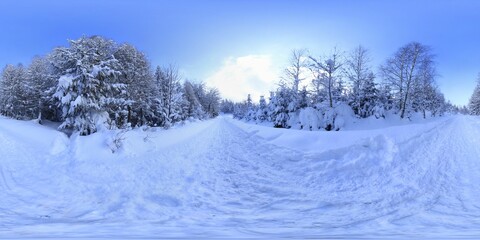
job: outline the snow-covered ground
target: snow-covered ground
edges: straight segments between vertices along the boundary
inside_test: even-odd
[[[169,130],[141,129],[119,134],[107,130],[87,137],[68,137],[52,128],[33,123],[0,118],[0,238],[33,237],[118,238],[179,237],[383,237],[480,237],[480,118],[465,116],[454,116],[413,124],[399,124],[366,130],[349,130],[337,132],[314,132],[279,129],[242,123],[225,115],[212,120],[192,123]],[[122,139],[120,147],[115,146],[115,139]]]

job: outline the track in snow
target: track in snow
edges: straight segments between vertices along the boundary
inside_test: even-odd
[[[71,160],[71,150],[43,156],[30,150],[27,144],[11,140],[11,133],[0,129],[0,189],[0,236],[12,237],[21,236],[50,237],[60,236],[83,237],[151,237],[201,236],[208,237],[253,236],[359,236],[409,234],[416,236],[478,236],[480,228],[480,164],[480,119],[471,117],[455,117],[439,123],[436,127],[400,143],[382,135],[358,143],[352,146],[315,154],[308,154],[275,146],[237,127],[224,117],[210,121],[209,126],[191,138],[166,148],[154,149],[141,155],[122,155],[115,163],[98,160],[87,162]]]

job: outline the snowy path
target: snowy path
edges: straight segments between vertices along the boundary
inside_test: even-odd
[[[16,132],[0,124],[0,237],[50,237],[54,236],[87,237],[171,237],[194,236],[213,237],[258,236],[268,237],[303,236],[391,236],[405,233],[415,236],[480,236],[480,119],[472,117],[453,117],[400,141],[386,134],[362,140],[353,145],[317,153],[306,153],[276,146],[250,132],[245,131],[233,123],[231,119],[221,117],[204,123],[191,138],[178,140],[173,144],[149,149],[140,153],[127,152],[109,160],[96,159],[86,160],[72,159],[78,144],[61,150],[51,144],[65,141],[59,133],[48,131],[44,146],[35,148]],[[156,147],[169,140],[152,138],[145,142]]]

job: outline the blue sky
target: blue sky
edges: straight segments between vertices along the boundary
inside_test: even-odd
[[[33,56],[47,54],[53,47],[67,44],[67,39],[75,39],[83,35],[101,35],[122,42],[129,42],[147,54],[153,65],[174,63],[179,66],[185,78],[203,80],[212,85],[218,85],[224,96],[238,100],[248,92],[256,95],[265,94],[272,88],[286,62],[290,51],[295,48],[308,48],[313,55],[320,55],[330,52],[333,47],[347,51],[360,44],[370,49],[375,68],[401,46],[411,41],[418,41],[432,47],[437,57],[439,76],[438,82],[442,91],[455,104],[466,104],[473,90],[480,67],[480,1],[455,0],[419,1],[328,1],[314,0],[310,1],[252,0],[214,0],[128,1],[124,0],[42,1],[2,0],[0,4],[0,66],[10,63],[28,63]]]

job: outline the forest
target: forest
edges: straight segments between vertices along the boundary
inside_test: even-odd
[[[99,127],[107,127],[111,129],[125,129],[140,126],[154,126],[167,128],[178,122],[188,119],[204,119],[218,116],[220,95],[216,89],[206,87],[203,82],[183,81],[176,66],[157,67],[153,71],[146,56],[130,44],[119,44],[114,41],[98,36],[91,36],[69,41],[69,47],[60,47],[53,49],[46,57],[35,57],[29,66],[17,65],[7,65],[3,70],[0,83],[0,111],[2,115],[18,119],[32,119],[62,122],[60,129],[78,132],[82,135],[88,135],[96,132]]]
[[[469,113],[467,108],[452,105],[444,96],[440,90],[436,81],[439,76],[436,68],[435,55],[430,47],[414,41],[401,47],[376,70],[371,64],[372,60],[369,54],[369,50],[360,46],[347,53],[335,49],[329,54],[319,57],[313,57],[307,49],[293,50],[289,63],[285,70],[276,90],[271,92],[267,103],[265,97],[261,96],[258,104],[253,102],[249,94],[246,101],[239,103],[228,101],[222,101],[222,111],[232,113],[237,118],[258,123],[265,122],[271,122],[274,127],[314,130],[338,130],[342,128],[346,117],[354,116],[358,118],[384,118],[387,112],[397,115],[401,118],[408,118],[415,113],[420,113],[424,118],[440,116],[446,112]],[[477,113],[474,107],[479,105],[474,101],[479,97],[472,97],[470,108],[472,113]]]
[[[60,130],[78,132],[82,135],[89,135],[104,127],[111,129],[127,129],[143,126],[170,127],[176,123],[191,119],[205,119],[217,116],[220,112],[233,114],[237,118],[258,123],[268,123],[275,127],[314,130],[341,130],[347,117],[366,118],[385,118],[386,113],[396,114],[401,118],[408,118],[415,113],[420,113],[424,118],[440,116],[446,112],[456,112],[480,114],[480,86],[475,89],[468,108],[455,106],[445,99],[436,82],[439,75],[436,68],[435,55],[430,47],[414,41],[402,46],[377,68],[372,65],[369,50],[360,46],[347,53],[334,48],[331,53],[316,58],[306,49],[294,49],[288,63],[280,77],[276,89],[270,92],[268,100],[262,95],[256,104],[248,94],[246,101],[236,102],[222,98],[216,88],[207,87],[205,83],[183,79],[176,65],[158,66],[153,69],[146,55],[129,44],[121,44],[100,36],[91,36],[69,41],[69,47],[57,47],[44,57],[35,56],[29,65],[8,65],[2,70],[0,85],[0,113],[5,116],[20,119],[48,120],[61,123]]]

